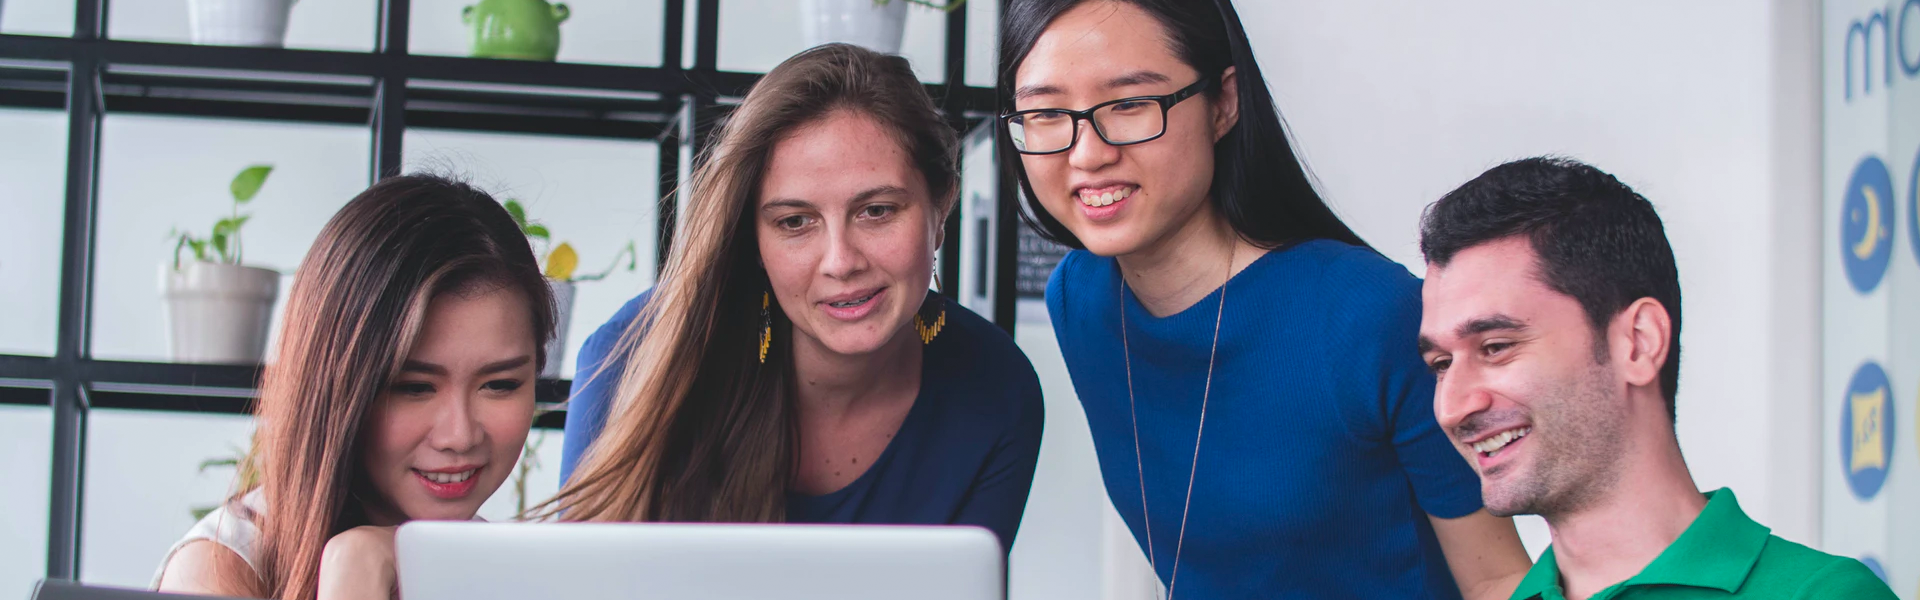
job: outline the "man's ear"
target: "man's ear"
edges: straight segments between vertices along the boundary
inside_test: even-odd
[[[1659,384],[1660,375],[1671,352],[1672,321],[1667,310],[1658,300],[1648,297],[1635,301],[1615,317],[1609,329],[1613,356],[1620,373],[1631,386],[1654,386]]]

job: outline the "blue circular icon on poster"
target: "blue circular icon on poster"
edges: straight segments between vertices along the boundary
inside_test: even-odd
[[[1920,152],[1916,152],[1916,158],[1909,184],[1909,197],[1907,214],[1909,218],[1909,240],[1915,254],[1916,262],[1920,262]]]
[[[1894,405],[1896,400],[1885,372],[1878,364],[1868,361],[1856,370],[1841,401],[1840,437],[1842,470],[1853,494],[1863,501],[1872,499],[1882,488],[1890,468],[1894,447]]]
[[[1864,294],[1871,292],[1882,280],[1891,259],[1897,198],[1892,191],[1891,177],[1886,166],[1878,157],[1869,155],[1858,164],[1848,182],[1841,218],[1841,254],[1848,280],[1857,292]]]
[[[1862,556],[1859,560],[1876,576],[1884,583],[1890,584],[1883,566],[1873,556]]]

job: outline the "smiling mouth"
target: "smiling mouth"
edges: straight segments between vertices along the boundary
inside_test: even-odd
[[[1124,186],[1099,193],[1093,193],[1089,190],[1080,190],[1075,194],[1081,203],[1090,207],[1104,207],[1128,198],[1138,190],[1138,186]]]
[[[431,482],[445,485],[465,482],[473,476],[478,470],[477,468],[464,471],[451,473],[441,473],[422,471],[415,468],[415,473],[424,479]]]
[[[1527,436],[1531,431],[1531,427],[1523,427],[1505,431],[1469,445],[1483,457],[1491,457],[1507,446]]]
[[[827,302],[826,305],[833,308],[842,309],[858,307],[870,302],[874,297],[878,295],[879,289],[864,296],[844,301],[834,302]]]

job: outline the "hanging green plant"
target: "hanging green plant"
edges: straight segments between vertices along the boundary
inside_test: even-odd
[[[238,265],[242,260],[241,229],[250,218],[250,214],[239,213],[241,206],[252,201],[274,169],[273,165],[254,165],[244,169],[235,176],[229,187],[232,199],[230,215],[215,222],[209,234],[204,238],[176,228],[168,236],[176,239],[176,245],[173,266],[176,271],[180,268],[182,252],[191,248],[196,261]]]
[[[543,272],[549,279],[565,282],[597,281],[605,278],[616,271],[621,270],[624,260],[624,270],[630,272],[637,270],[637,246],[631,239],[605,270],[589,274],[576,274],[579,258],[576,250],[568,243],[564,241],[550,247],[540,261]],[[528,219],[524,206],[515,199],[509,199],[502,203],[521,231],[537,246],[544,246],[551,243],[552,235],[544,224]]]

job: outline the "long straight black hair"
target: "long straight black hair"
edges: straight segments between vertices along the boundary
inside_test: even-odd
[[[1290,137],[1254,57],[1241,23],[1229,0],[1116,0],[1135,5],[1154,17],[1167,30],[1173,49],[1182,61],[1206,77],[1217,77],[1232,66],[1238,78],[1239,121],[1215,145],[1215,166],[1209,198],[1215,209],[1225,216],[1239,236],[1256,245],[1270,249],[1313,239],[1330,239],[1365,248],[1369,246],[1330,209],[1318,193],[1306,169],[1292,149]],[[1088,0],[1011,0],[1001,20],[1001,70],[998,91],[1002,114],[1011,111],[1015,74],[1042,34],[1058,16]],[[1020,217],[1048,239],[1077,249],[1085,246],[1039,203],[1017,152],[1003,127],[997,129],[1002,168],[1016,175],[1028,207]],[[1212,100],[1220,93],[1217,86],[1207,93]]]

